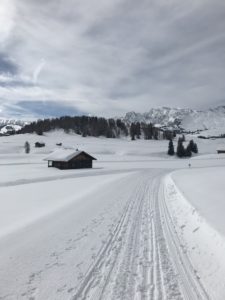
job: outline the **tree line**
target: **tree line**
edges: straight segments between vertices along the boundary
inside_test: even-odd
[[[170,140],[175,136],[174,132],[167,130],[163,131],[152,124],[141,123],[137,122],[135,123],[127,124],[120,119],[114,119],[110,118],[108,119],[101,117],[78,116],[72,117],[68,116],[64,116],[64,117],[48,119],[40,120],[31,123],[24,126],[18,133],[36,133],[41,136],[45,132],[57,129],[63,129],[67,133],[71,132],[71,131],[84,137],[89,136],[97,137],[102,136],[109,138],[118,138],[122,136],[130,136],[132,140],[139,139],[142,137],[147,140],[154,139],[156,140],[161,139],[166,139]]]
[[[45,132],[58,129],[63,129],[67,133],[71,132],[71,131],[84,137],[89,136],[99,137],[100,136],[104,136],[108,138],[114,138],[122,136],[128,136],[128,130],[124,122],[123,123],[120,119],[116,119],[118,120],[101,118],[96,117],[82,116],[69,117],[71,116],[62,116],[64,117],[48,119],[40,120],[33,122],[25,126],[21,129],[19,133],[36,133],[41,136]]]

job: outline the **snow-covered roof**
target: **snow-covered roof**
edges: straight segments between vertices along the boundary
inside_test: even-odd
[[[96,159],[87,153],[83,151],[80,151],[72,149],[58,149],[52,153],[43,160],[48,161],[62,161],[67,162],[71,160],[73,158],[81,154],[82,153],[84,153],[94,159]]]

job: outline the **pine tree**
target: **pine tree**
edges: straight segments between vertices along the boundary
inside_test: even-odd
[[[185,156],[187,157],[191,157],[192,155],[191,147],[190,144],[189,144],[186,149],[185,152]]]
[[[43,134],[43,132],[41,128],[37,130],[36,133],[38,135],[42,136]]]
[[[176,153],[179,158],[180,156],[180,158],[185,156],[186,152],[184,147],[183,144],[183,139],[181,138],[179,138],[177,148],[177,153]]]
[[[30,152],[30,144],[26,141],[24,145],[26,155],[27,154],[31,153]]]
[[[192,152],[197,154],[198,152],[198,148],[196,143],[194,143],[192,150]]]
[[[132,123],[130,128],[130,132],[131,140],[135,140],[135,138],[136,128],[134,127],[136,127],[134,123]]]
[[[172,139],[169,141],[168,151],[168,155],[172,155],[171,156],[175,154],[174,147]]]
[[[141,129],[140,124],[141,123],[137,122],[135,128],[136,126],[136,133],[137,139],[140,139],[141,133]]]
[[[154,139],[157,140],[158,140],[159,136],[159,133],[157,128],[154,128],[154,132],[153,136],[154,134]]]
[[[189,144],[190,148],[193,153],[198,153],[198,148],[196,142],[195,144],[193,140],[190,140]]]

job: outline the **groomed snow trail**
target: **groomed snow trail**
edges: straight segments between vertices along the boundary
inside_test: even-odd
[[[0,299],[9,300],[21,299],[38,300],[164,300],[181,300],[209,299],[203,285],[182,246],[173,221],[176,216],[172,216],[169,211],[164,196],[163,179],[168,170],[158,169],[149,169],[128,174],[120,175],[109,183],[101,186],[91,194],[75,200],[61,209],[0,240]],[[41,182],[33,187],[35,193],[39,193]],[[63,180],[56,180],[55,184],[65,187]],[[25,184],[23,188],[26,194],[29,185]],[[70,190],[74,192],[72,180]]]
[[[74,300],[85,300],[89,299],[96,300],[112,300],[119,299],[123,300],[162,299],[186,299],[190,300],[199,299],[209,299],[205,290],[180,243],[164,198],[162,180],[164,171],[143,171],[138,174],[133,190],[132,196],[129,200],[121,216],[105,242],[99,251],[95,261],[90,265],[88,270],[77,288],[76,292],[72,298]]]

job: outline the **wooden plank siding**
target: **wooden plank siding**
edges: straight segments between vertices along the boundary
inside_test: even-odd
[[[92,168],[93,163],[91,162],[96,159],[85,153],[80,153],[80,154],[74,157],[68,161],[59,161],[49,160],[48,163],[48,167],[54,167],[60,169],[77,169],[88,168]]]

